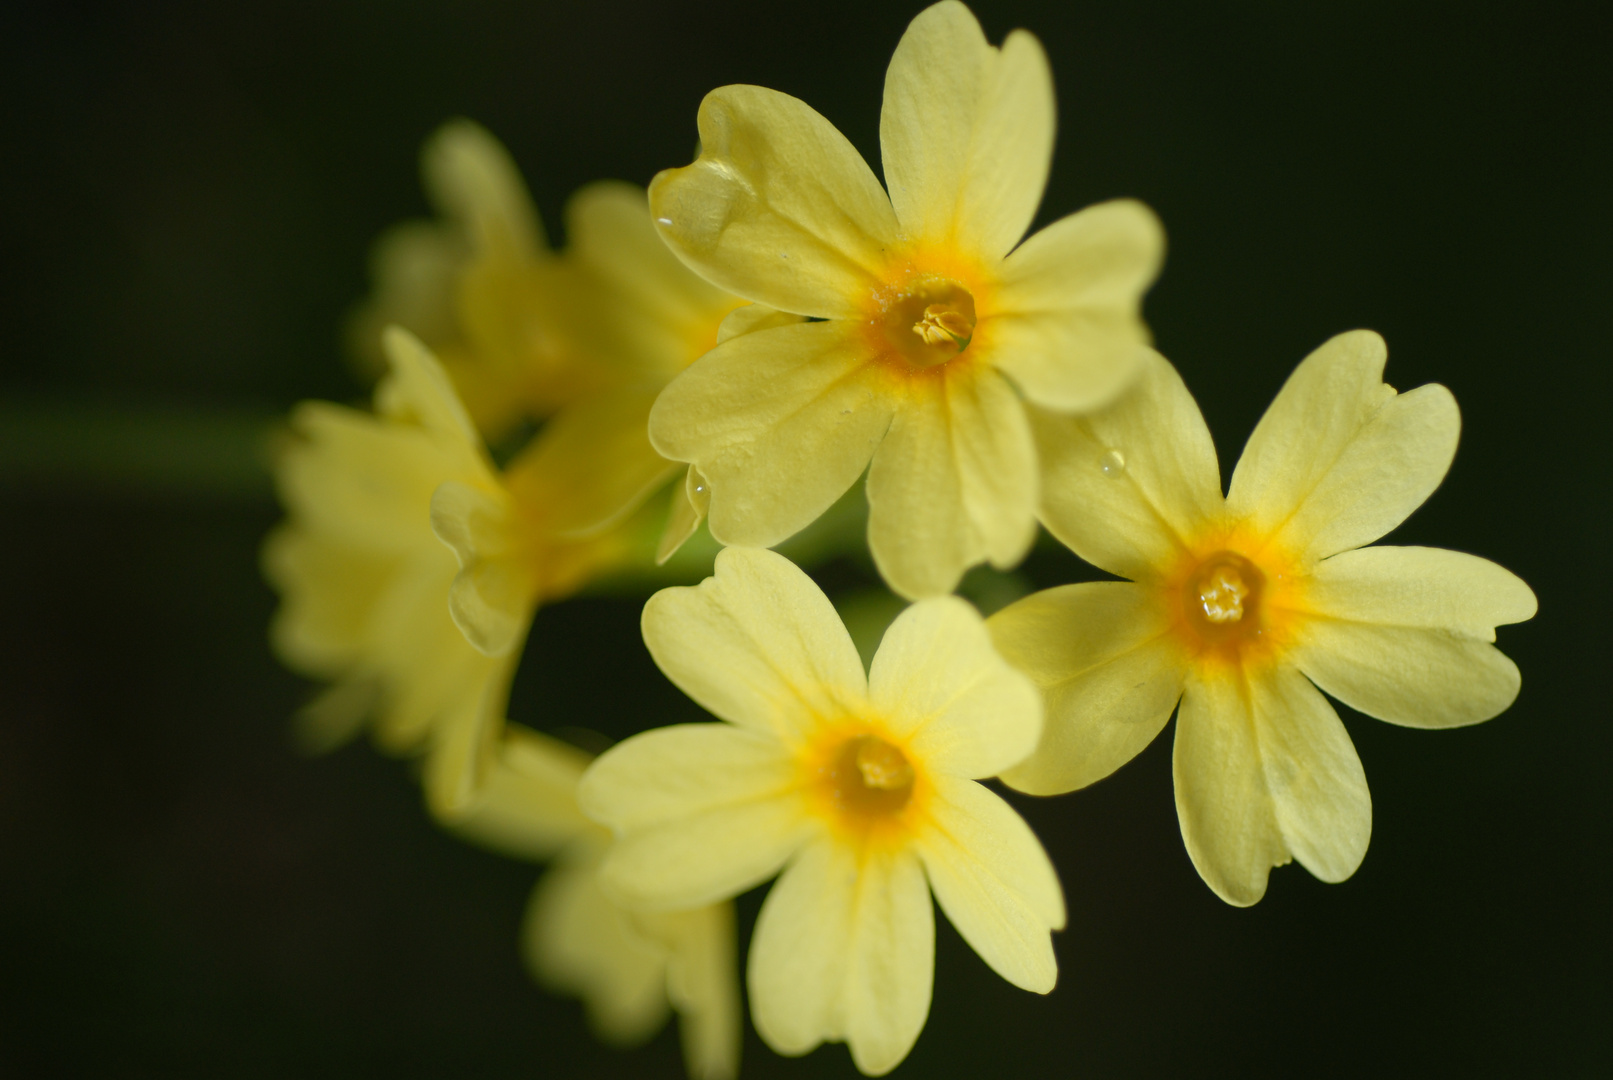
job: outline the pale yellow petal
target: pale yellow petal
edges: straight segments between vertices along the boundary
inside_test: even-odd
[[[785,1055],[804,1054],[824,1040],[848,1042],[856,1066],[866,1075],[882,1075],[899,1064],[914,1044],[927,1016],[933,985],[934,932],[932,907],[919,860],[908,851],[859,853],[830,840],[806,847],[770,891],[758,919],[747,969],[753,1021],[768,1046]]]
[[[382,333],[388,325],[399,324],[436,350],[459,338],[455,306],[455,284],[471,254],[470,239],[453,227],[429,221],[406,221],[387,228],[372,245],[368,262],[373,285],[369,297],[349,314],[343,334],[350,354],[357,360],[361,374],[370,379],[378,378],[389,367],[382,345]]]
[[[291,428],[300,437],[287,443],[276,464],[276,481],[281,500],[298,524],[332,542],[377,553],[404,555],[428,547],[441,547],[430,533],[429,508],[433,490],[445,480],[475,475],[463,456],[455,454],[418,427],[386,423],[369,414],[322,402],[303,402],[291,413]]]
[[[1362,767],[1341,721],[1319,692],[1296,669],[1280,666],[1244,679],[1232,675],[1190,679],[1184,692],[1173,759],[1179,820],[1190,857],[1208,885],[1224,900],[1239,907],[1254,904],[1264,895],[1269,869],[1295,858],[1321,880],[1335,882],[1348,878],[1360,864],[1370,839],[1371,804]]]
[[[1033,683],[1006,663],[994,648],[981,616],[966,602],[955,597],[940,597],[916,602],[899,615],[886,632],[869,670],[870,700],[895,736],[911,738],[911,749],[927,770],[951,776],[978,778],[995,775],[1025,757],[1035,747],[1041,728],[1042,703]]]
[[[655,392],[623,390],[593,395],[559,412],[508,468],[508,485],[528,505],[541,508],[545,527],[560,537],[577,538],[596,535],[620,522],[680,470],[678,464],[661,457],[650,444],[646,427]]]
[[[784,557],[758,549],[727,548],[717,554],[714,575],[697,586],[668,588],[655,594],[645,606],[642,622],[646,645],[661,670],[691,698],[718,717],[793,744],[814,727],[818,718],[848,712],[865,698],[867,682],[857,651],[829,601],[808,577]]]
[[[385,554],[337,542],[288,522],[277,527],[264,542],[261,557],[262,571],[282,598],[270,625],[270,641],[279,660],[296,672],[324,679],[334,679],[361,661],[368,638],[371,615],[398,570],[398,559]]]
[[[650,186],[650,207],[661,234],[673,251],[700,275],[727,291],[787,311],[819,317],[853,317],[883,272],[886,251],[894,245],[898,226],[886,195],[860,155],[830,123],[804,103],[785,94],[755,86],[736,85],[719,88],[705,97],[698,115],[702,154],[691,166],[660,173]]]
[[[1037,484],[1035,451],[1023,405],[1003,378],[989,369],[974,366],[911,380],[907,394],[871,464],[866,487],[869,506],[868,541],[875,564],[892,590],[910,599],[952,592],[966,568],[985,560],[1004,570],[1020,562],[1034,539]],[[721,481],[713,476],[719,500],[722,495]]]
[[[1520,688],[1517,666],[1492,646],[1495,626],[1532,618],[1536,607],[1534,595],[1520,579],[1488,560],[1455,552],[1426,548],[1372,547],[1341,554],[1319,563],[1304,594],[1310,611],[1291,660],[1327,692],[1360,711],[1388,721],[1420,727],[1456,727],[1489,719],[1510,705]]]
[[[976,782],[944,777],[936,782],[931,813],[915,842],[939,905],[962,936],[992,969],[1014,985],[1040,994],[1051,991],[1057,979],[1057,964],[1049,932],[1065,926],[1065,910],[1061,887],[1049,858],[1024,820],[1002,799]]]
[[[597,826],[584,816],[576,800],[576,786],[591,757],[574,747],[516,724],[506,724],[477,800],[454,825],[456,835],[502,854],[536,860],[548,858],[580,835],[599,830]]]
[[[1085,411],[1109,404],[1136,376],[1150,338],[1140,315],[1141,297],[1157,276],[1162,259],[1164,234],[1153,212],[1132,199],[1101,203],[1066,217],[1033,235],[1004,262],[992,310],[978,325],[976,340],[995,366],[1009,375],[1032,403],[1061,412]]]
[[[694,466],[688,466],[683,483],[673,483],[670,495],[670,506],[667,521],[658,543],[655,559],[657,565],[663,565],[692,537],[704,520],[709,509],[710,491],[702,476]]]
[[[715,343],[720,344],[732,338],[757,331],[795,324],[803,321],[801,316],[779,311],[762,304],[751,303],[734,309],[720,322]]]
[[[580,189],[567,204],[568,255],[612,292],[614,320],[634,324],[627,327],[641,351],[661,354],[640,359],[648,369],[674,373],[690,360],[689,342],[698,336],[709,339],[718,314],[740,302],[708,282],[680,262],[655,231],[644,189],[618,181],[599,181]]]
[[[725,899],[771,876],[801,844],[811,827],[797,793],[798,775],[793,756],[775,739],[760,733],[724,724],[686,724],[649,731],[622,742],[599,757],[581,781],[577,798],[586,814],[617,832],[618,840],[607,855],[603,871],[609,887],[625,902],[649,908],[672,909],[697,906]]]
[[[463,683],[454,687],[432,719],[421,777],[428,808],[443,824],[454,825],[475,810],[493,766],[498,739],[504,725],[509,689],[519,657],[523,636],[506,656],[487,657],[473,651],[463,663]]]
[[[887,431],[894,406],[882,371],[869,361],[855,326],[820,321],[765,330],[730,339],[697,361],[662,392],[650,415],[649,431],[652,444],[664,457],[697,465],[712,485],[709,525],[713,536],[725,544],[767,547],[781,542],[817,518],[856,481]]]
[[[380,698],[381,688],[374,678],[363,676],[338,682],[324,690],[297,711],[293,719],[293,734],[296,745],[307,753],[320,754],[331,752],[357,736],[371,716]]]
[[[376,411],[391,420],[416,424],[438,438],[461,443],[473,452],[480,450],[481,440],[440,362],[416,337],[400,327],[389,327],[383,335],[383,344],[391,364],[390,374],[376,389]]]
[[[1170,618],[1154,592],[1129,583],[1101,582],[1070,585],[1035,593],[999,611],[987,621],[994,642],[1006,660],[1032,679],[1045,696],[1046,714],[1042,737],[1032,756],[1003,773],[1003,781],[1016,789],[1043,796],[1078,789],[1105,777],[1143,750],[1164,728],[1181,695],[1188,666],[1170,634]]]
[[[421,165],[425,187],[440,212],[463,223],[478,250],[510,258],[530,259],[542,254],[546,246],[541,225],[516,165],[500,142],[478,123],[458,118],[441,126],[423,148]]]
[[[1228,497],[1228,510],[1297,555],[1317,559],[1368,543],[1400,524],[1439,485],[1454,454],[1461,424],[1454,400],[1445,388],[1430,384],[1400,396],[1381,380],[1387,353],[1381,337],[1369,331],[1356,331],[1336,336],[1307,357],[1288,380],[1250,438],[1234,474]]]
[[[892,202],[905,237],[924,243],[954,246],[992,260],[1006,255],[1028,228],[1042,196],[1051,161],[1055,123],[1055,101],[1046,56],[1036,39],[1023,31],[1011,32],[1000,51],[988,44],[975,18],[962,3],[944,2],[929,7],[914,19],[899,43],[887,71],[880,129],[883,164]]]
[[[591,1028],[600,1039],[620,1045],[631,1045],[648,1039],[664,1025],[668,1011],[666,984],[668,952],[663,944],[639,932],[634,915],[614,903],[601,888],[592,852],[559,862],[540,879],[528,906],[521,933],[522,954],[533,976],[552,991],[582,998]]]
[[[509,652],[523,636],[534,609],[530,578],[513,554],[507,501],[451,480],[434,491],[430,506],[432,527],[438,538],[453,552],[460,566],[446,597],[451,617],[470,643],[487,656],[501,656]]]
[[[1110,407],[1082,417],[1064,417],[1033,408],[1030,412],[1042,473],[1040,517],[1053,535],[1086,561],[1116,575],[1139,580],[1154,579],[1186,550],[1204,524],[1220,519],[1223,506],[1215,447],[1199,410],[1174,368],[1161,355],[1148,351],[1137,383]]]
[[[641,929],[670,948],[666,991],[681,1019],[680,1030],[686,1068],[691,1080],[731,1080],[738,1075],[743,1026],[739,996],[734,907],[729,902],[679,912],[643,913],[635,918]]]

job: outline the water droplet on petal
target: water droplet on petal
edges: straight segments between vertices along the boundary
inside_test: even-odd
[[[1124,473],[1126,466],[1125,457],[1118,449],[1110,448],[1104,452],[1100,459],[1100,469],[1105,476],[1111,479],[1119,479]]]

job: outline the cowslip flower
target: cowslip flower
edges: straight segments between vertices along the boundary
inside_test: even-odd
[[[1362,766],[1342,722],[1318,689],[1368,716],[1412,727],[1441,728],[1480,722],[1508,708],[1521,686],[1518,668],[1492,645],[1495,627],[1532,617],[1536,598],[1521,580],[1488,560],[1437,548],[1366,546],[1405,520],[1440,484],[1454,456],[1460,425],[1455,400],[1435,383],[1401,394],[1381,381],[1387,351],[1379,335],[1359,330],[1332,338],[1299,365],[1253,432],[1223,497],[1213,443],[1198,409],[1172,366],[1155,355],[1136,388],[1107,410],[1079,419],[1039,416],[1037,434],[1046,469],[1041,513],[1052,534],[1093,565],[1131,581],[1069,585],[1034,594],[994,615],[989,623],[995,643],[1046,695],[1048,722],[1036,753],[1002,777],[1019,790],[1047,795],[1079,788],[1111,773],[1155,738],[1180,702],[1173,754],[1175,796],[1182,836],[1196,869],[1220,898],[1241,907],[1262,898],[1270,869],[1296,859],[1322,881],[1338,882],[1352,875],[1364,857],[1371,830],[1371,804]]]
[[[880,572],[895,591],[910,598],[951,592],[965,568],[984,560],[1005,568],[1020,561],[1036,533],[1037,462],[1024,402],[1069,413],[1108,402],[1134,376],[1147,334],[1137,308],[1160,263],[1163,236],[1153,213],[1132,200],[1105,203],[1064,218],[1022,242],[1048,178],[1054,131],[1054,96],[1045,56],[1034,36],[1015,30],[997,50],[964,5],[948,0],[921,12],[904,34],[887,71],[880,134],[888,195],[850,143],[818,113],[796,98],[755,86],[726,86],[709,93],[699,109],[700,157],[689,167],[662,172],[651,184],[650,203],[662,238],[686,264],[729,293],[817,320],[745,335],[718,346],[670,383],[650,416],[650,437],[663,456],[692,463],[709,483],[709,530],[722,543],[769,548],[813,521],[867,469],[868,543]]]
[[[305,402],[291,416],[292,434],[276,464],[276,479],[289,519],[265,541],[264,570],[283,598],[270,632],[276,652],[291,669],[333,684],[302,713],[304,735],[317,748],[329,748],[355,735],[369,718],[378,744],[392,753],[424,753],[427,800],[437,813],[452,816],[472,799],[502,718],[505,698],[527,626],[539,601],[560,598],[630,556],[631,546],[620,528],[580,540],[556,534],[547,524],[574,486],[541,437],[500,475],[440,366],[419,341],[396,327],[385,338],[392,371],[377,387],[374,414],[324,402]]]
[[[575,341],[580,306],[569,270],[551,248],[518,169],[503,146],[481,126],[462,118],[443,125],[423,146],[421,158],[422,181],[439,219],[396,224],[378,239],[371,257],[373,292],[350,318],[348,333],[353,354],[374,371],[387,369],[381,339],[387,325],[400,325],[420,338],[439,358],[478,429],[491,440],[499,440],[525,418],[541,418],[599,385],[602,371]]]
[[[645,642],[658,665],[684,692],[723,721],[661,728],[628,739],[596,759],[578,790],[583,810],[617,834],[600,870],[602,885],[628,905],[683,909],[728,898],[784,870],[761,908],[747,965],[752,1018],[761,1036],[781,1054],[803,1054],[825,1040],[845,1040],[861,1071],[884,1073],[904,1059],[925,1023],[932,991],[934,934],[930,891],[967,942],[1006,980],[1037,993],[1052,990],[1057,972],[1049,931],[1064,926],[1063,898],[1053,867],[1028,826],[1002,799],[974,781],[1010,767],[1035,744],[1041,724],[1036,688],[995,654],[978,613],[957,598],[934,598],[911,606],[891,626],[866,676],[855,647],[825,595],[788,559],[760,549],[728,548],[718,554],[714,576],[697,587],[663,589],[649,600],[642,617]]]
[[[635,912],[616,903],[599,886],[598,867],[612,840],[609,833],[583,815],[576,801],[576,788],[590,755],[514,723],[505,727],[487,779],[474,805],[452,829],[459,836],[509,856],[553,863],[536,884],[521,928],[521,952],[534,978],[554,992],[580,998],[597,1038],[622,1047],[643,1043],[663,1027],[670,1007],[679,1014],[687,1072],[695,1080],[727,1080],[737,1075],[741,1038],[733,906],[725,901],[684,911]]]

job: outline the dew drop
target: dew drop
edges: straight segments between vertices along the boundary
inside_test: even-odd
[[[658,217],[656,220],[658,224],[665,226],[671,226],[673,223],[672,219],[664,217]]]
[[[1100,459],[1100,469],[1105,476],[1111,479],[1119,479],[1124,473],[1126,466],[1125,457],[1118,449],[1110,448],[1105,451]]]

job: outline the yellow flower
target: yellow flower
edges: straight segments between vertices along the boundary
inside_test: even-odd
[[[620,529],[581,539],[556,534],[547,521],[566,506],[573,484],[542,437],[499,476],[441,368],[418,340],[394,327],[385,340],[393,370],[377,389],[374,415],[324,402],[306,402],[292,415],[293,438],[277,463],[277,480],[289,517],[265,545],[264,568],[284,598],[270,631],[277,652],[291,669],[334,683],[304,714],[305,734],[315,746],[332,746],[352,736],[372,714],[376,740],[391,753],[425,752],[427,798],[438,813],[452,816],[473,796],[502,718],[507,688],[535,605],[571,593],[597,572],[626,558],[628,543]]]
[[[580,353],[574,334],[581,301],[563,261],[552,253],[519,172],[502,145],[482,127],[464,119],[443,125],[424,146],[421,163],[424,185],[443,221],[402,223],[381,236],[372,255],[373,296],[354,313],[348,328],[353,350],[371,369],[385,370],[380,340],[385,326],[397,324],[411,331],[438,355],[480,432],[497,441],[525,417],[542,417],[600,384],[605,371]]]
[[[780,1053],[803,1054],[824,1040],[844,1040],[864,1073],[885,1073],[905,1057],[923,1025],[931,997],[934,937],[930,890],[961,934],[1000,975],[1019,986],[1045,994],[1057,979],[1049,931],[1064,926],[1063,899],[1053,868],[1027,825],[1003,800],[974,781],[1010,767],[1034,746],[1041,726],[1036,689],[994,653],[980,617],[963,600],[942,597],[914,604],[892,625],[866,676],[854,646],[829,602],[805,574],[779,555],[756,549],[730,548],[719,553],[714,576],[697,587],[664,589],[648,602],[642,619],[646,644],[667,677],[725,723],[681,725],[640,734],[600,756],[581,782],[579,803],[618,836],[599,873],[607,891],[633,905],[678,909],[724,900],[784,870],[759,915],[747,969],[753,1020],[764,1039]]]
[[[732,904],[724,902],[683,911],[638,912],[615,903],[600,887],[597,869],[611,842],[610,834],[584,817],[576,803],[576,786],[590,758],[585,753],[516,725],[508,725],[478,801],[453,831],[465,838],[505,854],[555,863],[540,879],[530,900],[521,934],[523,956],[534,976],[552,991],[581,997],[597,1037],[616,1045],[633,1045],[652,1037],[663,1025],[670,1005],[680,1014],[687,1071],[696,1080],[726,1080],[737,1075],[741,1038]]]
[[[1134,376],[1147,332],[1138,315],[1139,296],[1157,273],[1163,238],[1153,213],[1134,201],[1112,201],[1066,217],[1018,245],[1042,197],[1054,136],[1054,99],[1045,56],[1034,37],[1016,30],[999,50],[989,45],[967,7],[949,0],[918,15],[894,52],[885,85],[880,137],[889,197],[848,141],[821,116],[795,98],[755,86],[727,86],[708,94],[698,113],[703,152],[694,165],[660,174],[651,185],[650,204],[664,240],[688,266],[735,295],[820,320],[743,336],[715,349],[669,385],[650,417],[650,438],[666,457],[693,463],[710,483],[710,532],[725,544],[771,547],[815,519],[868,468],[869,544],[878,568],[895,591],[911,598],[949,592],[966,568],[985,559],[1002,568],[1019,562],[1034,537],[1038,468],[1023,399],[1064,412],[1104,405]]]
[[[1252,435],[1223,498],[1211,435],[1177,373],[1162,357],[1152,357],[1137,387],[1108,410],[1078,420],[1039,414],[1036,435],[1047,471],[1041,516],[1052,532],[1084,560],[1131,581],[1077,584],[1034,594],[996,614],[989,623],[996,644],[1046,695],[1048,722],[1037,752],[1003,776],[1015,788],[1045,795],[1079,788],[1112,772],[1153,740],[1181,700],[1174,747],[1175,801],[1187,850],[1205,882],[1228,903],[1247,906],[1262,898],[1270,868],[1295,859],[1324,881],[1341,882],[1358,868],[1369,842],[1372,808],[1361,764],[1341,721],[1317,688],[1368,715],[1407,726],[1438,728],[1481,722],[1507,708],[1520,688],[1519,670],[1493,646],[1495,626],[1529,619],[1537,609],[1533,594],[1521,580],[1488,560],[1436,548],[1366,546],[1399,524],[1437,488],[1453,458],[1460,426],[1455,400],[1445,388],[1430,384],[1400,395],[1381,381],[1387,350],[1378,335],[1360,330],[1333,338],[1298,366]]]

